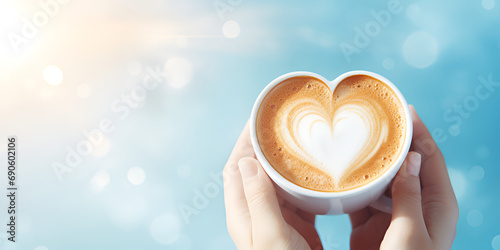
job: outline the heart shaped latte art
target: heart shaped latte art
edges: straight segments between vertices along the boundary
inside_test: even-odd
[[[384,172],[400,153],[404,139],[405,130],[404,111],[395,93],[385,83],[364,75],[347,78],[340,82],[333,93],[325,82],[312,77],[296,77],[285,80],[273,88],[262,101],[257,120],[257,134],[260,146],[267,160],[279,173],[289,180],[301,186],[320,191],[339,191],[348,190],[367,183]]]

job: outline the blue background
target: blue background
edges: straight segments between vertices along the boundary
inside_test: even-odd
[[[0,110],[8,122],[2,125],[2,138],[14,134],[19,137],[20,162],[19,243],[8,243],[6,233],[0,234],[0,246],[7,249],[235,249],[226,227],[223,193],[213,176],[221,172],[260,92],[274,78],[292,71],[312,71],[332,80],[344,72],[360,69],[376,72],[391,80],[414,106],[431,132],[441,130],[446,135],[437,143],[444,154],[460,208],[457,236],[452,249],[500,249],[499,182],[500,169],[496,157],[500,149],[500,87],[494,87],[484,100],[477,99],[476,91],[483,77],[500,83],[500,2],[493,0],[460,1],[400,1],[401,14],[391,14],[390,21],[374,30],[367,43],[347,59],[341,48],[344,43],[355,45],[356,28],[363,30],[377,20],[370,12],[387,10],[388,1],[233,1],[234,6],[225,1],[92,1],[80,2],[75,0],[61,7],[59,13],[24,47],[21,54],[14,54],[7,39],[2,40],[1,105],[18,111]],[[115,121],[115,131],[106,135],[104,149],[83,159],[81,164],[59,182],[53,170],[54,162],[64,162],[68,146],[74,148],[84,138],[81,129],[93,130],[105,116]],[[147,97],[123,119],[109,105],[142,83],[148,69],[158,67],[168,73],[155,89],[147,91]],[[348,216],[318,216],[316,226],[326,249],[348,249],[351,228]],[[21,31],[23,17],[31,17],[41,8],[28,1],[23,7],[11,7],[17,11],[6,31]],[[186,220],[179,211],[179,206],[192,206],[197,193],[210,188],[212,196]],[[64,74],[64,80],[59,86],[50,86],[41,78],[44,66],[56,64]],[[219,13],[213,6],[223,2],[231,8]],[[129,170],[136,166],[146,177],[136,177]],[[460,115],[453,110],[460,104],[468,115]],[[83,84],[91,90],[90,94],[80,89]],[[445,118],[460,118],[460,124]]]

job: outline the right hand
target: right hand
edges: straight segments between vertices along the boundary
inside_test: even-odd
[[[451,249],[456,233],[456,226],[459,214],[457,202],[451,185],[443,155],[432,138],[429,132],[412,106],[410,106],[414,129],[411,150],[404,163],[396,176],[392,185],[393,210],[392,217],[379,211],[368,208],[363,209],[350,215],[353,230],[351,236],[351,249]]]

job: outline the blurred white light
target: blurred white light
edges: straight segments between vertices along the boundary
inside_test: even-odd
[[[482,5],[484,9],[489,10],[494,8],[495,4],[495,0],[482,0]]]
[[[93,145],[93,149],[91,154],[95,157],[100,158],[104,157],[109,151],[111,147],[111,143],[109,139],[105,136],[103,136],[102,140],[99,144],[95,143],[98,145]]]
[[[35,250],[49,250],[47,247],[43,246],[39,246],[34,249]]]
[[[406,61],[412,66],[418,68],[424,68],[429,66],[434,63],[437,57],[438,52],[438,48],[437,43],[434,37],[428,33],[423,31],[419,31],[410,35],[405,41],[403,47],[403,54]]]
[[[451,168],[448,169],[448,170],[453,189],[458,200],[460,201],[466,193],[467,183],[466,179],[464,175],[461,171]]]
[[[50,65],[44,68],[43,75],[44,79],[49,85],[56,86],[62,83],[63,79],[63,73],[60,68],[54,65]]]
[[[240,32],[240,28],[239,24],[235,21],[231,20],[227,21],[223,24],[223,34],[228,38],[235,38],[239,36]]]
[[[150,226],[150,232],[154,239],[160,243],[165,245],[169,245],[178,240],[181,235],[181,224],[179,218],[171,214],[164,214],[154,219]]]
[[[136,61],[130,61],[127,68],[127,72],[131,75],[136,76],[140,74],[142,70],[142,64]]]
[[[85,99],[89,97],[91,93],[91,89],[88,85],[84,84],[82,84],[77,87],[77,96],[82,99]]]
[[[485,173],[483,168],[480,166],[475,166],[471,168],[469,172],[469,176],[473,181],[477,181],[481,180],[484,176]]]
[[[494,250],[500,250],[500,235],[498,235],[494,237],[492,241],[492,246]]]
[[[140,185],[144,182],[146,177],[145,173],[143,169],[139,167],[132,167],[128,172],[127,177],[130,182],[135,185]]]
[[[475,153],[476,157],[480,158],[481,159],[486,159],[490,154],[490,149],[488,147],[484,146],[482,146],[477,149]]]
[[[190,176],[191,172],[190,166],[186,165],[181,165],[177,167],[177,175],[182,178],[185,178]]]
[[[166,63],[164,67],[166,75],[166,80],[169,85],[174,88],[181,88],[185,86],[191,80],[192,76],[192,67],[190,62],[183,58],[170,58]]]
[[[102,169],[101,169],[93,176],[90,182],[91,189],[97,192],[101,191],[102,189],[108,185],[110,181],[110,177],[107,171]]]
[[[388,70],[392,70],[394,68],[394,64],[395,64],[393,59],[389,58],[385,58],[387,59],[384,59],[383,63],[383,67]]]
[[[466,219],[469,225],[473,227],[476,227],[480,226],[483,222],[483,214],[478,210],[472,210],[467,214],[467,218]]]
[[[52,97],[52,91],[49,89],[42,89],[40,92],[40,98],[41,96],[42,100],[46,100],[46,101],[51,99]]]

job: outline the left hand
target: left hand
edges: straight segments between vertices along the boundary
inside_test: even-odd
[[[226,212],[226,219],[228,230],[238,249],[323,249],[320,239],[314,226],[315,220],[315,215],[306,212],[297,208],[277,195],[272,182],[256,158],[250,139],[249,123],[247,123],[224,169],[224,193]]]

